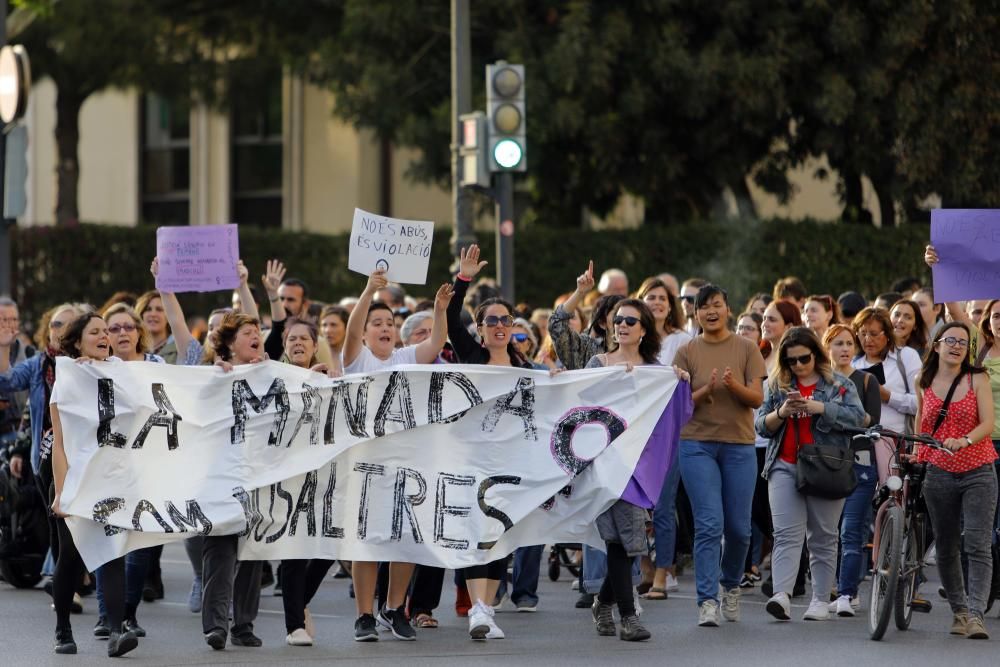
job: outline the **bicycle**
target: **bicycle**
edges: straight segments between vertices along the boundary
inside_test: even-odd
[[[908,630],[912,618],[914,598],[922,579],[926,541],[928,514],[921,492],[926,464],[916,462],[913,447],[919,443],[954,455],[940,442],[930,436],[901,434],[876,425],[865,429],[846,429],[854,434],[853,439],[869,439],[873,444],[884,437],[895,441],[888,477],[878,491],[876,497],[877,510],[874,529],[872,582],[868,617],[870,638],[877,641],[883,637],[893,616],[898,630]]]

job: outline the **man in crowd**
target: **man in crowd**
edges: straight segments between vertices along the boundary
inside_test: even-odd
[[[280,285],[278,291],[278,297],[281,301],[288,316],[303,319],[308,319],[309,309],[308,289],[306,284],[302,280],[295,278],[286,278]]]
[[[629,283],[626,273],[620,269],[616,268],[610,268],[602,273],[598,283],[598,290],[602,296],[615,295],[628,296],[629,288]]]
[[[17,432],[27,400],[28,391],[0,393],[0,450],[5,449],[16,440]],[[35,354],[33,346],[25,344],[20,335],[20,322],[18,306],[10,297],[0,297],[0,330],[15,332],[14,340],[9,350],[9,362],[12,367]],[[23,462],[20,457],[15,457],[11,462],[11,471],[16,477],[20,477],[23,466]]]

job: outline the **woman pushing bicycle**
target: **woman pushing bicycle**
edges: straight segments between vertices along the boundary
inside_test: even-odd
[[[982,620],[991,586],[992,566],[991,544],[997,494],[997,477],[993,463],[997,456],[990,438],[994,423],[994,407],[989,380],[982,368],[973,367],[969,359],[970,330],[964,323],[952,322],[942,328],[924,360],[918,380],[918,422],[920,431],[940,440],[954,455],[926,447],[919,447],[917,459],[928,463],[923,492],[936,540],[938,570],[954,616],[950,633],[976,639],[989,639]],[[968,560],[968,594],[963,579],[961,558],[963,548]]]

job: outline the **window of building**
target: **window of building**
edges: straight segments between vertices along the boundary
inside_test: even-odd
[[[174,100],[151,93],[143,95],[141,106],[141,218],[144,222],[158,224],[190,224],[190,106],[188,101],[182,99]]]
[[[232,219],[236,223],[280,227],[282,222],[282,74],[281,67],[254,61],[243,63],[234,68],[230,88],[232,145],[231,161]]]

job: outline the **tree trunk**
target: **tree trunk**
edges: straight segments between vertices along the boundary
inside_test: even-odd
[[[742,219],[756,219],[758,216],[757,210],[750,191],[747,185],[746,177],[735,179],[730,185],[736,201],[738,212],[738,216]]]
[[[887,182],[881,182],[873,185],[876,189],[881,217],[881,227],[886,228],[891,228],[896,226],[896,219],[895,204],[890,187]]]
[[[71,85],[58,85],[56,108],[57,115],[55,133],[57,148],[57,199],[55,211],[56,224],[60,226],[71,226],[79,223],[78,197],[79,169],[78,147],[79,143],[79,116],[84,98],[73,94]]]
[[[853,172],[846,172],[842,175],[844,182],[844,207],[841,218],[847,223],[873,225],[872,216],[864,207],[863,200],[863,188],[861,175]]]

